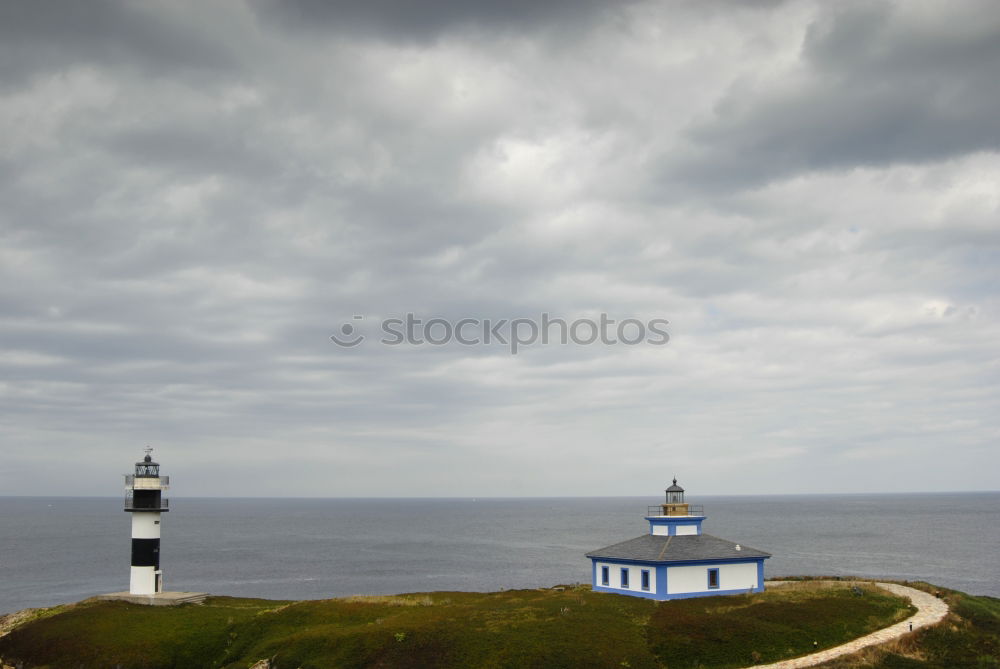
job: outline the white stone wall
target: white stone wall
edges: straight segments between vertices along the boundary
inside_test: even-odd
[[[629,591],[647,592],[642,589],[641,571],[648,568],[650,585],[648,592],[656,593],[656,567],[645,567],[637,565],[625,565],[606,562],[598,562],[594,578],[593,586],[611,588]],[[629,586],[626,590],[621,587],[621,569],[627,569],[629,573]],[[605,566],[609,568],[609,583],[605,586],[602,581],[602,570]]]
[[[661,536],[669,536],[671,527],[675,528],[674,533],[679,536],[688,535],[698,535],[700,527],[698,523],[661,523],[651,522],[651,534]]]
[[[140,539],[156,539],[160,538],[160,527],[161,514],[154,512],[132,512],[132,533],[130,537]]]
[[[144,566],[140,567],[132,566],[130,576],[130,586],[129,590],[130,594],[149,595],[155,594],[156,580],[156,571],[154,567],[150,566]]]
[[[697,592],[711,592],[708,588],[708,569],[713,568],[719,568],[719,591],[742,590],[748,590],[758,587],[757,578],[757,562],[743,562],[730,564],[720,564],[667,567],[667,582],[668,594],[681,594]]]

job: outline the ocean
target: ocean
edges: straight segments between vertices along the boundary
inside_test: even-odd
[[[171,497],[171,510],[163,518],[161,559],[166,589],[279,599],[298,599],[443,590],[493,591],[590,581],[590,565],[583,553],[646,533],[645,509],[660,498],[358,499],[236,499]],[[917,494],[693,497],[690,501],[705,506],[705,532],[773,553],[765,568],[766,577],[797,575],[852,575],[926,581],[980,595],[1000,596],[1000,492]],[[0,497],[0,613],[75,601],[101,593],[127,589],[130,557],[130,522],[120,498]]]

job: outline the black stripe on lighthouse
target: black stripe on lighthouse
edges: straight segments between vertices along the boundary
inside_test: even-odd
[[[161,504],[161,490],[133,490],[132,508],[139,509],[160,510]]]
[[[154,567],[159,570],[160,562],[160,539],[142,539],[132,538],[132,547],[131,566],[136,567]]]

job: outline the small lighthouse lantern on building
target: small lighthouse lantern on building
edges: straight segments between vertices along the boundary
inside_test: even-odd
[[[684,488],[678,485],[676,477],[674,477],[671,485],[666,490],[666,502],[661,505],[663,516],[689,516],[689,505],[684,502]]]
[[[129,593],[136,595],[153,595],[163,592],[162,571],[160,567],[160,532],[161,514],[169,511],[168,500],[162,497],[162,492],[169,488],[169,477],[160,475],[160,465],[151,458],[152,448],[147,447],[145,457],[135,464],[135,473],[125,476],[125,511],[131,513],[131,568]]]

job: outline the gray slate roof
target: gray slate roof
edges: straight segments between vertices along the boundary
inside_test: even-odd
[[[681,561],[769,557],[771,554],[740,544],[742,550],[736,550],[737,543],[706,534],[675,536],[666,536],[648,534],[587,553],[586,557],[595,558],[624,559],[648,562],[661,562],[665,563]]]

